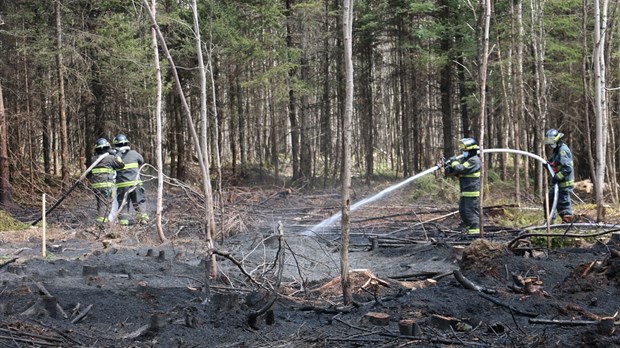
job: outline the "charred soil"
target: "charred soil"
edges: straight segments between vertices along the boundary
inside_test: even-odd
[[[197,199],[183,190],[167,192],[163,223],[167,241],[159,242],[154,225],[96,227],[92,224],[94,212],[69,199],[48,218],[45,257],[42,253],[42,227],[0,233],[0,347],[442,347],[446,346],[521,347],[598,347],[619,345],[620,335],[614,330],[620,305],[620,259],[618,240],[610,240],[611,233],[585,239],[577,246],[550,249],[534,245],[525,237],[516,249],[508,245],[526,231],[494,225],[494,219],[502,213],[503,207],[486,210],[485,238],[464,238],[458,229],[456,206],[420,197],[413,202],[406,190],[353,212],[349,256],[353,304],[343,304],[340,274],[340,243],[338,226],[310,232],[310,228],[338,211],[339,196],[328,192],[303,193],[269,188],[230,188],[216,219],[224,232],[215,237],[217,277],[208,276],[212,264]],[[26,207],[12,214],[28,221]],[[580,232],[568,227],[566,233]]]

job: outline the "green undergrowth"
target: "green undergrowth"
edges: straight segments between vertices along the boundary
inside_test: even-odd
[[[423,198],[433,201],[453,202],[457,202],[459,198],[459,192],[458,181],[444,178],[436,178],[435,176],[429,175],[430,176],[425,176],[418,179],[413,183],[413,188],[408,198],[411,203]]]
[[[3,210],[0,210],[0,232],[13,231],[23,230],[29,228],[30,225],[19,221],[14,219],[10,214]]]
[[[559,237],[552,237],[541,236],[537,237],[530,237],[530,241],[533,247],[546,247],[550,244],[550,249],[556,249],[569,247],[573,247],[577,246],[575,238]],[[549,238],[550,243],[547,242]]]
[[[515,207],[508,207],[503,209],[503,214],[496,217],[496,222],[498,225],[513,228],[521,228],[525,226],[529,226],[540,225],[543,221],[542,210],[530,209],[531,210],[522,209]]]

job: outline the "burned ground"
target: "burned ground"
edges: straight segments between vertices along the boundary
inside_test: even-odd
[[[70,199],[50,217],[45,258],[41,255],[41,228],[0,232],[0,347],[345,347],[468,346],[511,347],[585,347],[618,345],[619,335],[605,326],[620,308],[620,252],[608,234],[559,248],[549,249],[522,242],[516,251],[507,246],[524,230],[496,224],[509,213],[502,206],[487,210],[486,239],[463,239],[457,229],[458,221],[454,203],[435,201],[427,196],[413,197],[407,188],[352,213],[350,264],[354,303],[345,307],[341,296],[339,233],[336,227],[308,233],[311,227],[338,211],[339,196],[328,192],[302,193],[271,188],[229,189],[224,209],[218,212],[218,224],[225,226],[227,233],[217,238],[218,279],[207,279],[208,261],[199,205],[183,191],[167,193],[164,215],[165,244],[157,241],[155,226],[110,227],[102,231],[90,224],[93,213]],[[14,215],[28,221],[27,209],[16,211]],[[566,232],[585,232],[574,228]]]

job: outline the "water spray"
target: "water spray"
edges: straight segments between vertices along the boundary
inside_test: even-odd
[[[383,197],[393,191],[403,187],[417,179],[432,173],[440,169],[441,165],[437,165],[419,173],[414,175],[399,183],[389,187],[370,197],[364,199],[354,204],[350,207],[350,211],[352,212],[361,207],[377,200]],[[498,148],[496,149],[483,149],[481,153],[512,153],[527,156],[535,159],[543,163],[549,171],[551,175],[555,175],[553,169],[545,159],[535,154],[524,151],[511,149]],[[339,212],[326,219],[314,226],[307,231],[301,233],[302,235],[309,236],[314,236],[322,229],[335,223],[341,216],[343,212]],[[551,212],[555,211],[558,193],[558,187],[555,183],[554,196],[554,203]],[[463,155],[455,156],[456,159],[461,159]]]

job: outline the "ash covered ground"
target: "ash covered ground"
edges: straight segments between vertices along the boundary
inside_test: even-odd
[[[0,232],[0,347],[443,347],[447,346],[520,347],[586,347],[619,345],[620,335],[612,330],[620,303],[620,261],[617,244],[608,240],[611,234],[579,239],[580,243],[553,249],[535,247],[527,237],[510,245],[524,230],[499,226],[494,221],[508,209],[501,206],[488,210],[485,239],[463,239],[456,228],[459,222],[455,204],[435,202],[424,196],[412,200],[405,189],[352,213],[350,265],[354,304],[343,305],[340,283],[340,243],[338,227],[305,234],[310,228],[339,210],[338,194],[281,192],[277,188],[247,189],[230,190],[225,208],[218,212],[218,222],[228,233],[216,236],[218,278],[208,278],[208,253],[199,206],[181,192],[167,194],[163,225],[168,241],[159,243],[154,225],[99,229],[90,222],[94,213],[69,199],[48,218],[46,257],[42,257],[42,228]],[[574,228],[561,232],[584,233]]]

